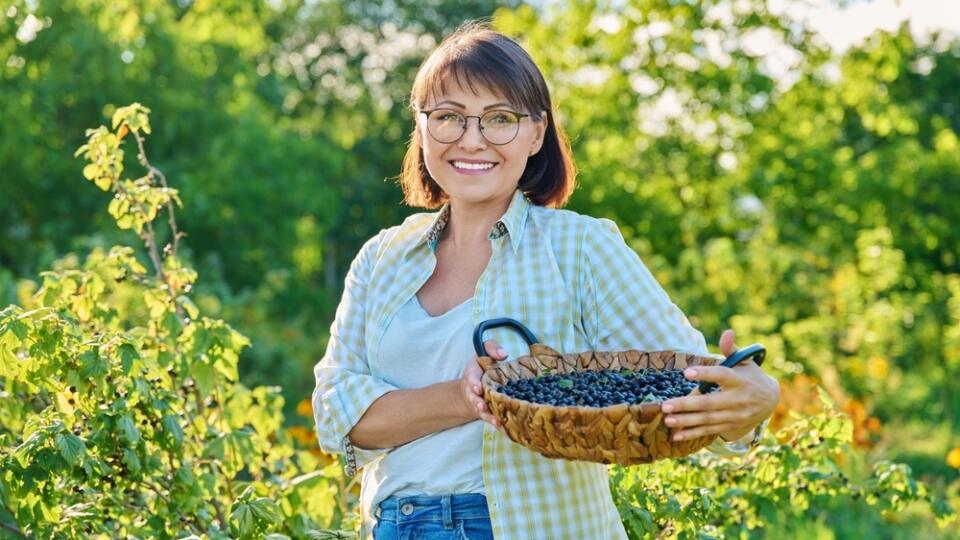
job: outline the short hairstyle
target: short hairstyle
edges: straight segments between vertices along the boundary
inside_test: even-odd
[[[537,120],[541,120],[539,111],[546,111],[548,121],[542,146],[538,152],[530,157],[517,186],[535,205],[557,207],[565,205],[574,189],[576,173],[568,140],[555,120],[549,91],[543,75],[527,52],[514,40],[491,29],[485,21],[468,21],[459,27],[436,48],[420,66],[413,85],[409,105],[414,114],[414,127],[404,160],[399,180],[404,194],[404,203],[413,207],[436,209],[448,200],[448,196],[429,174],[416,133],[417,118],[425,106],[428,96],[436,96],[446,91],[445,79],[450,75],[463,87],[475,92],[478,85],[498,94],[523,107]]]

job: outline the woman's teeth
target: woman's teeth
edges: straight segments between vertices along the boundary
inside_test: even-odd
[[[491,168],[496,164],[494,163],[469,163],[454,161],[453,164],[456,168],[475,170],[483,170]]]

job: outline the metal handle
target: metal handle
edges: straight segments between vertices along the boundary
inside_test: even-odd
[[[473,337],[473,343],[478,357],[487,356],[483,346],[482,334],[489,329],[507,326],[512,328],[521,334],[529,346],[539,342],[534,334],[522,324],[514,319],[510,318],[496,318],[483,321],[477,325]]]
[[[754,344],[737,351],[726,358],[720,365],[724,367],[733,367],[746,359],[753,358],[757,365],[761,366],[765,357],[766,350],[761,344]],[[699,393],[704,394],[709,393],[715,389],[717,385],[709,381],[701,381],[699,385]]]

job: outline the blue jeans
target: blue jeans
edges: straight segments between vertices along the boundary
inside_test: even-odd
[[[437,496],[419,496],[391,497],[381,502],[375,512],[378,519],[373,531],[374,540],[493,540],[492,527],[487,507],[486,498],[483,494],[468,493]]]

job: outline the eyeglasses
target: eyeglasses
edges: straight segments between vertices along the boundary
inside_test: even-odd
[[[431,136],[437,141],[444,144],[452,143],[460,139],[466,130],[468,118],[477,118],[482,136],[490,143],[496,145],[504,145],[510,143],[518,134],[521,119],[531,115],[507,110],[492,110],[485,113],[481,116],[466,116],[454,110],[438,108],[419,112],[427,116],[427,129]]]

